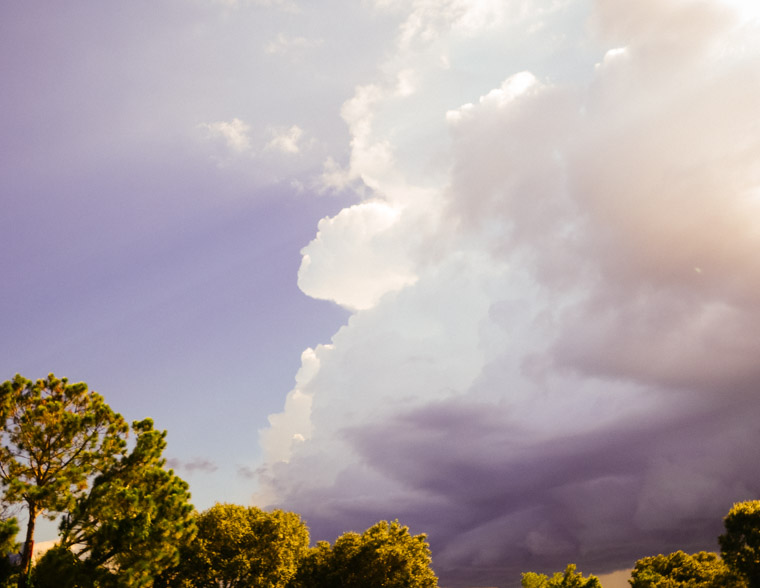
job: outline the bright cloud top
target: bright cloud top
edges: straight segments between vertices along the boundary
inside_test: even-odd
[[[573,3],[520,4],[519,15],[498,14],[503,2],[377,3],[379,7],[408,12],[379,81],[359,87],[342,111],[352,136],[347,174],[369,188],[367,199],[320,223],[316,239],[304,249],[298,284],[309,296],[330,300],[356,311],[330,344],[308,351],[283,413],[270,416],[270,428],[261,433],[268,460],[260,472],[261,497],[304,514],[316,536],[331,539],[345,530],[396,517],[431,536],[437,570],[449,587],[474,583],[516,584],[520,571],[561,567],[572,561],[597,567],[599,573],[631,565],[636,558],[674,549],[713,549],[721,518],[733,501],[757,497],[760,475],[754,463],[758,443],[760,292],[760,81],[758,31],[752,20],[738,16],[732,3],[600,0],[583,20],[556,31],[558,37],[574,36],[576,45],[598,45],[597,65],[586,63],[588,83],[554,82],[505,51],[504,62],[516,65],[469,99],[445,105],[443,76],[455,75],[460,53],[476,60],[483,41],[472,32],[499,29],[500,36],[553,27]],[[406,153],[442,181],[418,182]],[[399,74],[414,70],[414,91],[398,92]],[[442,48],[452,66],[441,68]]]
[[[395,227],[400,215],[400,210],[380,201],[370,201],[344,209],[337,216],[320,221],[319,231],[314,241],[301,252],[303,256],[298,278],[299,288],[314,298],[331,300],[350,309],[360,310],[371,308],[386,293],[396,291],[416,281],[410,262],[405,255],[405,251],[395,243]],[[351,248],[346,248],[346,243],[352,243]]]

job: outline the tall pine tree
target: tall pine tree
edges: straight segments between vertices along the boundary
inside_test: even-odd
[[[105,471],[125,452],[128,427],[124,419],[107,405],[99,394],[89,390],[85,383],[70,384],[66,378],[60,379],[51,374],[46,378],[33,382],[19,375],[0,385],[0,422],[2,443],[0,447],[0,481],[3,487],[3,500],[9,504],[21,504],[25,506],[28,517],[20,567],[18,588],[26,588],[30,569],[36,519],[40,515],[52,515],[70,510],[85,495],[89,478]]]

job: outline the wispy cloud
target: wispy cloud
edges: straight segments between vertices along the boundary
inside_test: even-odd
[[[300,53],[320,46],[324,43],[322,39],[314,39],[301,36],[291,36],[284,33],[279,33],[275,38],[267,43],[264,48],[265,52],[270,55],[281,54],[289,54]]]
[[[243,7],[247,6],[262,7],[267,7],[278,8],[287,12],[297,13],[301,11],[296,0],[210,0],[211,2],[222,5],[232,7]]]
[[[220,468],[216,463],[206,458],[197,457],[187,461],[184,461],[177,458],[173,458],[167,459],[167,466],[173,469],[191,474],[195,472],[211,473],[216,471]]]

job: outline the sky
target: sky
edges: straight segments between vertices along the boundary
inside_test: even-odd
[[[0,362],[2,379],[55,375],[87,383],[129,421],[149,416],[168,433],[167,462],[189,485],[199,510],[220,501],[291,510],[304,516],[314,541],[364,529],[380,519],[398,519],[415,533],[427,533],[442,587],[514,587],[523,571],[553,572],[575,562],[584,573],[604,574],[631,567],[639,557],[674,551],[716,550],[721,520],[733,503],[760,495],[760,337],[760,10],[749,0],[142,0],[127,3],[28,1],[0,6],[0,221]]]

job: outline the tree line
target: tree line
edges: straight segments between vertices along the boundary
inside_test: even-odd
[[[719,536],[720,554],[704,551],[693,554],[688,554],[680,550],[670,554],[661,554],[639,559],[632,570],[629,582],[632,588],[760,588],[760,500],[735,503],[724,519],[725,532]],[[551,576],[529,572],[522,574],[521,588],[603,588],[597,576],[583,577],[574,564],[569,564],[564,572],[555,573]]]
[[[19,376],[0,385],[0,484],[3,488],[0,515],[0,588],[331,588],[438,588],[426,535],[414,535],[397,521],[380,521],[362,533],[346,532],[331,544],[322,540],[312,547],[306,523],[296,513],[220,503],[201,513],[192,508],[187,483],[165,467],[166,432],[156,430],[151,419],[133,422],[131,426],[84,383],[71,383],[52,374],[35,382]],[[636,563],[629,582],[633,588],[760,588],[760,501],[736,503],[724,519],[725,531],[719,538],[721,553],[675,553],[642,558]],[[572,563],[564,571],[550,575],[531,572],[522,573],[522,588],[602,588],[597,576],[584,577]],[[32,558],[36,519],[41,516],[59,519],[59,537],[56,545],[35,562]],[[13,511],[20,508],[26,511],[26,527],[22,544],[16,543],[19,526]]]
[[[693,554],[688,554],[680,550],[670,554],[661,554],[639,559],[632,570],[629,582],[632,588],[760,588],[760,500],[735,503],[724,519],[725,532],[719,536],[720,554],[704,551]],[[558,572],[550,576],[529,572],[522,574],[521,588],[602,588],[599,579],[592,575],[586,578],[577,571],[575,564],[569,564],[564,572]]]
[[[18,376],[0,385],[0,479],[3,509],[0,518],[0,587],[37,588],[308,588],[359,587],[437,588],[437,579],[431,567],[431,554],[425,535],[414,535],[397,521],[380,521],[362,533],[346,532],[332,544],[321,542],[310,548],[308,527],[298,514],[276,510],[269,512],[256,508],[221,503],[199,514],[192,507],[187,483],[165,467],[166,432],[155,430],[151,418],[129,424],[84,383],[72,383],[53,375],[34,381]],[[36,520],[41,516],[60,520],[58,543],[35,562],[32,558]],[[21,507],[27,514],[23,543],[17,546],[18,520],[9,514]]]

